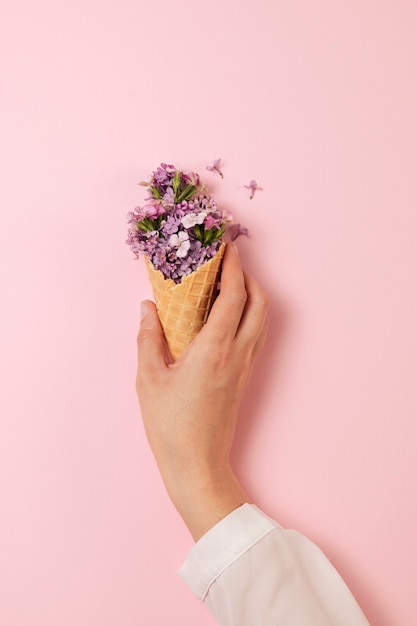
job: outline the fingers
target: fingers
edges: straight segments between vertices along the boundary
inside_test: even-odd
[[[200,344],[200,348],[206,345],[224,346],[229,345],[236,340],[236,347],[241,354],[254,355],[260,350],[264,342],[268,325],[268,311],[269,305],[268,298],[254,278],[243,273],[238,254],[234,245],[227,244],[222,268],[220,293],[213,306],[206,324],[195,341]],[[167,368],[166,359],[167,348],[164,335],[154,303],[147,301],[143,302],[144,311],[138,337],[138,374]]]
[[[149,301],[145,301],[141,303],[141,309],[142,319],[137,340],[138,348],[138,374],[157,368],[165,367],[166,342],[154,302]]]
[[[268,320],[269,300],[257,282],[252,276],[245,274],[245,286],[247,294],[247,300],[236,337],[238,343],[243,351],[251,351],[255,354],[259,351],[264,342],[268,325]]]
[[[236,247],[232,244],[227,244],[222,266],[220,293],[215,302],[211,311],[204,330],[205,335],[211,335],[213,341],[220,343],[228,339],[231,340],[235,337],[245,307],[247,296],[245,285],[244,277]]]

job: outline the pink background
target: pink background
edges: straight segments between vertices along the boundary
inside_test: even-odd
[[[193,542],[166,495],[143,434],[134,388],[139,302],[150,293],[142,262],[135,262],[126,245],[126,213],[144,197],[137,183],[162,161],[202,172],[214,196],[251,230],[251,239],[240,241],[241,259],[271,295],[271,331],[242,410],[235,456],[237,472],[256,503],[284,525],[300,529],[321,546],[345,578],[374,626],[416,626],[416,397],[417,347],[416,326],[417,3],[409,0],[211,2],[107,0],[33,1],[2,0],[1,51],[1,277],[0,626],[107,626],[212,625],[215,621],[175,574]],[[223,159],[225,181],[203,168],[218,155]],[[264,188],[251,203],[243,186],[253,177]]]

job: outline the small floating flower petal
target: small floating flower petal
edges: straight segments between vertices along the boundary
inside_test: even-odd
[[[251,180],[248,185],[244,185],[245,188],[250,189],[251,193],[250,194],[250,198],[251,200],[254,196],[256,190],[262,190],[262,188],[258,186],[257,181],[255,180]]]
[[[220,169],[220,163],[221,159],[220,158],[213,160],[212,164],[207,166],[206,169],[210,171],[215,171],[222,177],[220,178],[224,178],[222,171]]]

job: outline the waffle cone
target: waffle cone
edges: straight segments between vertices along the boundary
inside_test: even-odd
[[[170,353],[175,362],[205,324],[212,305],[216,296],[221,265],[225,247],[223,243],[214,257],[202,265],[198,269],[182,279],[181,283],[176,283],[171,279],[164,278],[162,272],[155,269],[150,261],[145,259],[158,313]]]

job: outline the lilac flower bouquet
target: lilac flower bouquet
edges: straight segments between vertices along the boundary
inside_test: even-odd
[[[221,211],[211,196],[207,194],[198,174],[180,170],[171,165],[161,164],[146,182],[140,184],[147,186],[147,196],[144,205],[128,213],[129,228],[127,242],[137,259],[143,253],[152,287],[158,312],[164,332],[171,360],[177,360],[204,325],[216,296],[224,248],[223,237],[227,228],[232,223],[232,215],[227,211]],[[238,225],[233,225],[235,230],[233,238],[245,231]]]
[[[222,238],[228,225],[233,221],[230,212],[219,210],[215,201],[205,191],[198,174],[179,170],[173,166],[162,163],[152,174],[149,180],[140,184],[147,187],[148,193],[144,205],[129,212],[127,218],[129,226],[127,243],[137,259],[142,252],[152,264],[153,268],[160,271],[166,279],[171,279],[177,284],[217,254],[222,243]]]

